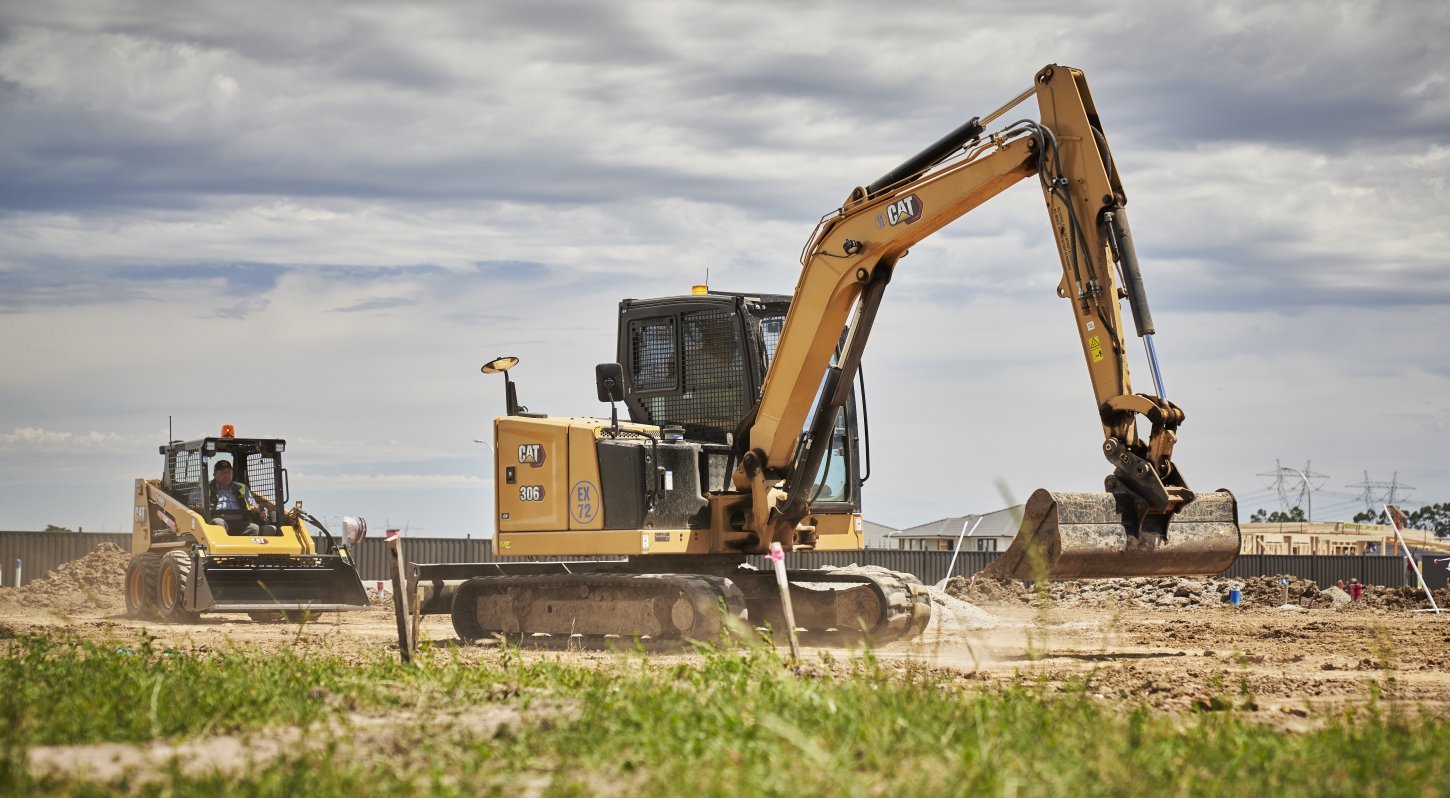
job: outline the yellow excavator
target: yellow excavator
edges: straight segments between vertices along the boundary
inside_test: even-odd
[[[256,621],[296,620],[323,612],[366,609],[370,604],[349,549],[367,533],[365,520],[345,517],[338,538],[297,502],[287,511],[288,478],[281,459],[287,445],[284,439],[237,437],[233,425],[224,425],[218,436],[189,441],[172,441],[158,448],[165,462],[160,479],[137,478],[133,499],[132,553],[124,583],[127,612],[131,617],[178,623],[196,622],[201,613],[246,613]],[[324,543],[321,551],[308,531],[309,524],[318,530]]]
[[[1063,268],[1058,291],[1073,315],[1103,431],[1102,451],[1112,467],[1103,493],[1035,492],[1027,501],[1018,538],[989,570],[991,576],[1028,579],[1219,573],[1233,563],[1239,549],[1236,501],[1228,491],[1192,492],[1171,457],[1185,413],[1165,398],[1153,341],[1154,328],[1125,210],[1127,199],[1085,77],[1079,70],[1052,64],[1038,72],[1031,87],[997,110],[971,120],[870,184],[854,189],[840,208],[822,218],[802,252],[800,281],[791,297],[700,292],[688,296],[620,303],[618,360],[595,369],[599,398],[613,407],[610,419],[543,416],[520,406],[509,372],[517,358],[497,358],[482,370],[505,375],[506,414],[495,420],[496,555],[621,555],[617,562],[459,564],[415,567],[430,612],[449,612],[461,638],[535,634],[712,639],[734,618],[782,630],[781,600],[771,574],[746,566],[747,556],[782,550],[842,551],[862,548],[861,487],[870,466],[861,456],[857,378],[867,337],[897,262],[911,247],[1021,180],[1037,178]],[[797,627],[881,643],[916,635],[931,612],[919,585],[871,570],[788,572]],[[1133,393],[1128,374],[1123,298],[1145,345],[1156,393]],[[1012,108],[1035,96],[1040,116],[990,128]],[[618,420],[618,402],[626,404],[630,420]]]

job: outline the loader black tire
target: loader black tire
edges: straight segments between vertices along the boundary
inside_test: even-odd
[[[141,620],[153,620],[157,617],[156,594],[157,578],[159,574],[160,556],[154,553],[146,552],[133,557],[128,565],[124,586],[126,613],[128,617]]]
[[[186,608],[186,598],[192,586],[193,573],[191,557],[187,551],[174,550],[161,557],[157,573],[155,599],[156,608],[161,619],[169,623],[196,623],[200,614]]]

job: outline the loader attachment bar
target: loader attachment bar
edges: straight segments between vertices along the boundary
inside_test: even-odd
[[[1026,580],[1217,574],[1227,569],[1237,557],[1241,544],[1236,502],[1228,491],[1197,494],[1163,524],[1152,523],[1157,519],[1138,517],[1141,504],[1128,493],[1055,493],[1039,489],[1026,502],[1020,531],[1003,556],[989,565],[981,574],[990,578]]]
[[[239,612],[310,609],[316,611],[338,611],[367,609],[370,603],[355,567],[340,555],[305,555],[279,560],[266,555],[202,558],[196,585],[195,607],[198,611]]]

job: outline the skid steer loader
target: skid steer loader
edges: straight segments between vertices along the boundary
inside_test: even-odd
[[[341,540],[296,502],[291,510],[282,509],[287,501],[287,473],[280,460],[286,446],[283,439],[236,437],[232,425],[225,425],[219,436],[184,442],[175,440],[158,448],[166,462],[160,479],[137,478],[134,493],[132,556],[125,579],[127,615],[176,623],[194,622],[201,613],[246,613],[255,620],[301,619],[321,612],[366,609],[370,604],[348,547],[366,534],[365,521],[346,518]],[[321,552],[308,532],[308,524],[319,529],[324,543]]]

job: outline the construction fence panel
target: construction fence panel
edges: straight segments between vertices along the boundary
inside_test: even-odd
[[[1265,575],[1290,575],[1313,580],[1323,587],[1342,579],[1358,578],[1363,584],[1386,585],[1406,585],[1404,558],[1346,555],[1242,555],[1223,576],[1243,578]],[[913,574],[927,585],[946,579],[948,566],[952,565],[952,575],[969,577],[1000,556],[1000,552],[962,551],[953,565],[950,551],[927,551],[868,549],[854,552],[797,552],[787,555],[787,567],[794,569],[856,565],[885,567],[890,570]],[[404,538],[404,549],[407,560],[414,563],[469,563],[543,561],[589,561],[622,559],[617,557],[502,557],[494,555],[489,539],[423,538]],[[383,581],[389,579],[385,543],[381,538],[370,538],[353,551],[363,581]],[[763,555],[746,558],[756,568],[764,569],[772,567]]]
[[[1426,584],[1433,590],[1438,590],[1450,586],[1450,558],[1440,556],[1426,555],[1421,559],[1420,563]]]
[[[909,550],[868,549],[854,552],[800,552],[787,555],[787,567],[793,569],[805,569],[826,566],[839,568],[850,565],[879,566],[894,571],[913,574],[925,584],[933,584],[946,578],[949,565],[955,576],[970,576],[978,572],[1001,554],[996,552],[963,551],[952,564],[952,552]],[[766,557],[755,556],[748,559],[753,566],[764,569],[771,567]]]
[[[493,555],[491,539],[425,538],[403,537],[403,552],[407,562],[419,564],[454,563],[528,562],[590,561],[623,559],[611,556],[595,557],[567,556],[549,557],[501,557]],[[389,578],[385,538],[367,538],[352,552],[363,582],[385,581]]]
[[[1403,558],[1395,556],[1241,554],[1240,558],[1222,575],[1241,579],[1259,576],[1290,575],[1313,580],[1323,587],[1356,577],[1363,584],[1393,586],[1413,583]],[[0,531],[0,586],[16,586],[17,572],[26,583],[43,577],[65,562],[84,557],[104,542],[130,550],[129,533],[91,533]],[[934,584],[946,577],[953,552],[882,549],[868,549],[854,552],[800,552],[788,554],[787,565],[793,569],[855,565],[878,566],[915,575],[925,583]],[[610,560],[618,557],[496,557],[488,538],[419,538],[404,538],[405,558],[414,563],[439,563]],[[388,580],[385,540],[372,536],[353,550],[361,578],[367,582]],[[1001,555],[997,552],[962,551],[951,568],[954,576],[971,576]],[[1450,581],[1448,566],[1427,555],[1421,559],[1428,584],[1438,588]],[[763,557],[749,557],[754,568],[769,568],[769,562]]]
[[[1286,555],[1250,554],[1240,556],[1223,575],[1242,579],[1260,576],[1293,576],[1314,581],[1322,587],[1327,587],[1341,581],[1349,582],[1352,578],[1369,585],[1398,586],[1409,584],[1407,566],[1403,557],[1394,556],[1322,555]]]

